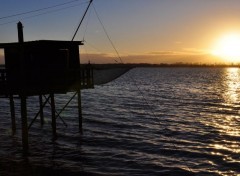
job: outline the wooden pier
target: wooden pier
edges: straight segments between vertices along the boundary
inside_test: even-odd
[[[5,68],[0,68],[0,98],[9,98],[12,124],[12,134],[14,135],[16,131],[15,113],[14,98],[20,98],[21,106],[22,138],[23,153],[28,154],[29,147],[28,132],[35,120],[40,116],[41,125],[44,125],[44,120],[43,109],[48,102],[51,106],[52,122],[52,129],[53,139],[57,139],[56,120],[60,115],[61,113],[76,95],[78,100],[79,131],[82,132],[82,121],[81,98],[81,89],[93,88],[93,72],[90,65],[80,66],[79,46],[83,44],[81,41],[56,41],[44,40],[24,42],[23,37],[23,26],[19,21],[18,26],[18,37],[19,39],[17,43],[4,43],[0,44],[0,49],[4,49],[5,61]],[[36,115],[30,123],[28,122],[27,105],[27,96],[38,96],[40,108]],[[69,92],[75,92],[74,96],[68,102],[59,113],[56,113],[55,104],[55,94],[65,94]]]

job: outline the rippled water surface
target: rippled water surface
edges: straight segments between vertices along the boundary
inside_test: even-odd
[[[39,118],[29,131],[30,155],[26,158],[21,155],[21,125],[19,100],[15,98],[17,122],[17,132],[16,136],[11,136],[11,124],[8,99],[0,99],[0,175],[113,175],[240,175],[240,119],[239,115],[240,105],[240,69],[236,68],[137,68],[131,70],[123,76],[112,82],[101,86],[97,86],[93,89],[82,91],[83,121],[83,135],[78,133],[78,122],[77,99],[73,100],[65,111],[61,114],[61,118],[68,124],[66,128],[59,117],[57,121],[58,140],[52,142],[51,119],[51,112],[49,106],[44,109],[45,125],[41,128]],[[32,97],[27,99],[29,123],[34,117],[39,108],[37,97]],[[56,106],[59,111],[73,94],[56,95]]]

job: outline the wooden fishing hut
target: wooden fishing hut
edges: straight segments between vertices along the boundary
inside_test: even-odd
[[[38,116],[40,117],[42,126],[44,122],[43,109],[46,104],[49,103],[51,107],[52,117],[52,125],[53,137],[55,140],[57,135],[56,130],[56,120],[72,99],[77,95],[78,99],[79,121],[79,130],[82,131],[81,91],[81,89],[93,88],[93,76],[91,67],[88,65],[84,67],[80,65],[79,50],[79,46],[83,44],[81,41],[56,41],[44,40],[24,42],[23,37],[23,27],[20,21],[18,24],[18,35],[19,41],[16,43],[4,43],[0,44],[0,49],[4,49],[5,61],[5,68],[0,69],[0,94],[1,98],[9,98],[10,102],[11,117],[12,123],[12,131],[14,135],[16,131],[15,115],[14,98],[20,98],[21,106],[22,138],[23,152],[28,153],[28,132],[31,126]],[[29,125],[28,123],[27,110],[27,96],[39,96],[39,110]],[[56,113],[54,94],[65,94],[69,92],[75,92],[74,96],[69,101],[63,108],[60,113]]]

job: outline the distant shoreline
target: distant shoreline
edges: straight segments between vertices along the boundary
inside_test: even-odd
[[[94,69],[103,69],[120,68],[130,68],[145,67],[149,67],[153,68],[158,67],[208,67],[206,68],[213,67],[217,68],[220,67],[220,68],[227,67],[234,67],[239,68],[240,66],[240,64],[207,64],[186,64],[182,63],[168,64],[153,64],[141,63],[131,64],[127,63],[125,64],[90,64],[92,65]],[[85,65],[84,63],[83,65]]]
[[[193,64],[183,63],[165,64],[166,63],[157,64],[139,63],[132,63],[120,64],[118,63],[114,64],[111,63],[107,64],[91,64],[91,66],[95,69],[104,69],[121,68],[130,68],[145,67],[149,67],[153,68],[160,67],[162,68],[167,67],[208,67],[206,68],[213,67],[218,68],[231,67],[240,68],[240,64]],[[3,68],[5,68],[5,65],[0,65],[0,69]],[[81,66],[87,65],[89,64],[81,64]]]

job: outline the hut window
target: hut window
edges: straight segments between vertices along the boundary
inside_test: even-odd
[[[0,66],[4,66],[5,64],[5,60],[4,49],[0,49]]]

